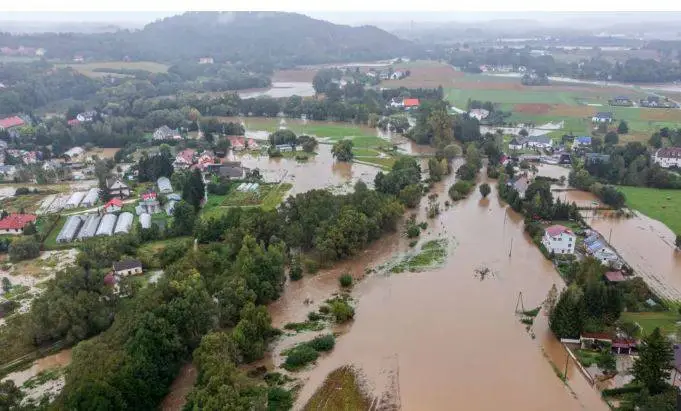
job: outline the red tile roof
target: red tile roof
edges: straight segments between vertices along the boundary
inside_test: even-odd
[[[551,226],[550,226],[545,230],[548,235],[552,237],[556,237],[564,233],[572,234],[571,230],[564,226],[560,225],[553,225]]]
[[[77,125],[81,122],[80,121],[76,119],[72,119],[67,121],[67,124],[71,126],[76,125]]]
[[[617,339],[613,339],[612,346],[614,348],[635,348],[639,345],[638,344],[637,340],[633,339],[619,338],[615,338]]]
[[[626,279],[622,273],[621,271],[609,271],[611,272],[606,272],[605,275],[606,279],[611,282],[619,282],[626,281]]]
[[[182,151],[176,155],[185,162],[189,164],[193,163],[194,150],[190,149],[186,149]]]
[[[236,147],[241,147],[245,146],[245,141],[244,137],[240,136],[229,136],[227,137],[230,142],[231,146]]]
[[[154,192],[151,192],[147,193],[143,193],[141,196],[143,200],[153,200],[157,198],[157,194]]]
[[[113,206],[122,207],[123,203],[121,199],[117,198],[114,198],[105,204],[104,208],[109,208],[107,207]]]
[[[10,215],[1,220],[0,221],[0,230],[17,229],[23,229],[25,225],[36,220],[36,215],[30,214],[10,214]]]
[[[21,126],[25,124],[24,120],[17,116],[12,116],[14,117],[11,117],[0,119],[0,128],[9,128],[19,126]]]
[[[586,332],[581,334],[580,338],[583,339],[593,339],[608,340],[612,340],[612,336],[610,334],[606,333],[586,333]]]
[[[405,107],[410,107],[419,106],[419,99],[415,98],[408,98],[403,100],[403,103]]]

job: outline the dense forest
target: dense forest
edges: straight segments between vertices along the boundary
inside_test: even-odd
[[[43,48],[47,50],[46,57],[70,60],[77,54],[87,59],[104,60],[122,60],[126,57],[135,60],[172,62],[195,61],[202,57],[212,57],[217,62],[243,63],[251,70],[260,71],[270,70],[275,67],[343,61],[366,61],[394,57],[409,52],[411,44],[373,26],[352,27],[334,24],[294,13],[270,12],[190,12],[151,23],[141,30],[99,34],[49,33],[30,35],[20,35],[0,34],[0,46]]]

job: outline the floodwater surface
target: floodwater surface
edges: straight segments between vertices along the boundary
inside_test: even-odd
[[[568,374],[569,388],[557,377],[544,353],[559,364],[564,364],[565,352],[549,331],[541,312],[533,331],[537,337],[534,341],[514,312],[520,296],[526,310],[540,305],[554,284],[561,289],[563,281],[523,231],[521,218],[498,200],[495,191],[484,201],[475,190],[469,198],[454,205],[429,223],[421,241],[447,238],[450,252],[444,267],[425,272],[393,274],[379,272],[370,276],[356,286],[353,295],[357,302],[355,319],[348,332],[340,336],[333,352],[319,360],[316,367],[298,374],[305,383],[299,394],[296,408],[301,408],[331,371],[342,365],[351,364],[360,369],[371,392],[384,406],[409,410],[431,410],[454,409],[479,410],[499,409],[516,410],[606,410],[599,394],[569,365]],[[362,277],[365,267],[373,267],[408,249],[405,240],[396,235],[375,244],[368,251],[342,266],[289,286],[283,298],[270,306],[274,325],[280,327],[290,321],[301,321],[327,295],[337,289],[337,274],[349,269],[357,277]],[[449,182],[436,185],[433,191],[444,201]],[[475,272],[485,267],[490,273],[483,281]],[[315,301],[312,307],[302,303],[306,297]],[[424,198],[420,213],[423,220]]]
[[[14,381],[15,385],[19,387],[31,378],[44,371],[55,368],[66,366],[70,364],[72,356],[72,349],[68,348],[51,355],[35,360],[29,368],[8,374],[3,380],[10,380]]]

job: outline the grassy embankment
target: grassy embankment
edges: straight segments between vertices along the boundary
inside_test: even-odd
[[[675,234],[681,234],[681,195],[681,190],[664,190],[651,188],[639,187],[618,186],[618,190],[624,193],[627,199],[627,206],[637,210],[651,218],[660,221],[672,230]]]
[[[681,315],[674,309],[669,311],[651,312],[624,312],[621,314],[620,321],[627,322],[632,322],[638,324],[642,330],[642,334],[647,334],[659,327],[664,334],[673,334],[678,333],[678,328],[677,324],[681,319]]]
[[[323,409],[345,411],[358,411],[369,410],[371,403],[370,399],[360,386],[359,379],[354,370],[350,366],[345,366],[335,370],[328,375],[322,386],[317,389],[317,390],[304,407],[305,411],[319,410]]]
[[[261,183],[259,189],[253,192],[242,192],[236,191],[236,187],[241,183],[233,183],[226,195],[213,195],[209,194],[208,199],[202,211],[202,217],[205,218],[213,216],[218,216],[231,207],[261,207],[266,210],[270,210],[274,209],[281,203],[288,192],[292,187],[290,183],[275,184]]]
[[[416,272],[427,270],[442,265],[446,259],[448,252],[448,244],[447,240],[442,239],[440,240],[432,240],[423,244],[418,252],[414,254],[406,256],[390,269],[391,272],[396,273],[400,273],[405,271]]]

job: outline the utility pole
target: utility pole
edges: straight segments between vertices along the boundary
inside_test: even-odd
[[[611,242],[612,228],[610,228],[608,242],[609,243]]]
[[[569,359],[569,354],[567,350],[568,349],[564,347],[566,351],[566,360],[564,372],[564,378],[566,381],[568,377],[567,375]]]
[[[509,253],[509,258],[510,258],[512,254],[513,240],[513,236],[511,239],[511,243]]]
[[[520,305],[522,311],[519,312],[523,312],[525,311],[523,299],[522,295],[522,291],[520,291],[518,296],[516,305],[515,310],[516,313],[518,313],[518,305]]]

